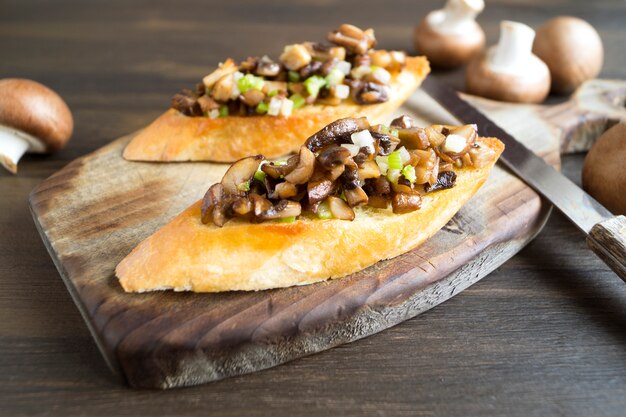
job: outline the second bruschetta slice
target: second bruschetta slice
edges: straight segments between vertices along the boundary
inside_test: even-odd
[[[381,122],[404,103],[420,84],[431,69],[425,57],[407,57],[404,52],[373,49],[376,43],[373,30],[363,30],[351,25],[345,24],[328,34],[328,43],[305,42],[286,46],[277,63],[266,56],[249,58],[238,64],[229,58],[192,90],[185,90],[173,97],[171,108],[133,138],[123,152],[124,159],[138,161],[199,161],[232,162],[251,154],[260,153],[269,158],[279,157],[298,150],[303,137],[311,135],[334,120],[347,117],[366,116],[373,122]]]
[[[202,200],[195,203],[154,234],[139,244],[115,269],[124,291],[137,292],[172,289],[176,291],[214,292],[240,290],[258,290],[307,284],[344,276],[361,270],[381,260],[395,257],[416,247],[433,235],[470,199],[485,181],[505,146],[496,138],[478,138],[475,125],[416,127],[407,116],[393,120],[391,126],[370,125],[365,118],[337,120],[311,136],[297,154],[286,160],[269,162],[260,155],[243,158],[231,166],[220,182],[211,186]]]

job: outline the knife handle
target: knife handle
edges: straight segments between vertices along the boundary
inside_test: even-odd
[[[620,215],[611,219],[595,224],[587,236],[587,245],[623,280],[626,281],[626,216]]]

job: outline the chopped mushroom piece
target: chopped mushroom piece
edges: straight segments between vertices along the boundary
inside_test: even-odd
[[[261,155],[240,159],[227,170],[221,182],[210,187],[202,200],[201,219],[203,223],[211,222],[220,227],[231,218],[241,218],[253,222],[277,220],[293,222],[303,211],[315,214],[322,219],[353,220],[358,213],[353,207],[365,205],[386,211],[391,203],[392,212],[399,214],[413,212],[421,207],[421,195],[455,186],[457,168],[479,166],[490,149],[476,142],[476,125],[454,126],[435,125],[425,129],[415,126],[410,118],[404,116],[395,120],[393,128],[382,125],[370,126],[366,119],[345,118],[332,123],[310,137],[297,154],[286,160],[267,163]],[[464,142],[457,147],[445,143],[457,137]]]
[[[374,50],[376,42],[372,29],[363,30],[353,25],[344,24],[328,35],[329,42],[309,42],[287,45],[277,61],[267,56],[249,57],[237,65],[233,60],[229,59],[208,75],[191,91],[183,91],[172,99],[171,106],[185,116],[215,118],[233,116],[255,116],[290,117],[293,111],[305,105],[340,105],[351,98],[361,105],[381,103],[389,100],[389,88],[394,78],[405,66],[406,55],[398,51]]]

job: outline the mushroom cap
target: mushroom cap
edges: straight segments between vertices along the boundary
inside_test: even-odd
[[[69,139],[73,130],[73,120],[72,115],[67,105],[57,93],[45,86],[35,81],[24,79],[1,79],[0,84],[0,125],[26,133],[31,136],[40,140],[48,152],[53,152],[63,147]]]
[[[603,63],[604,52],[602,42],[598,33],[588,22],[575,17],[561,16],[552,19],[543,24],[537,31],[532,51],[543,60],[549,67],[552,77],[552,92],[563,94],[570,93],[585,81],[594,78],[600,73]]]
[[[523,71],[515,72],[499,72],[488,64],[488,51],[476,57],[470,62],[466,70],[466,86],[468,93],[500,101],[523,103],[540,103],[546,98],[550,89],[550,73],[545,63],[535,56],[531,55],[528,62]]]
[[[601,135],[592,147],[584,160],[582,175],[582,187],[607,208],[616,215],[626,215],[626,171],[623,164],[626,160],[626,121],[614,126]]]
[[[482,50],[485,45],[485,35],[483,30],[475,21],[467,22],[464,32],[444,32],[434,29],[429,22],[428,17],[424,17],[415,29],[414,38],[416,48],[418,52],[425,55],[434,66],[442,68],[451,68],[458,67],[465,64]]]

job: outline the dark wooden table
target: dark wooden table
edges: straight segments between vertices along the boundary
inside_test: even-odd
[[[286,2],[250,0],[211,5],[202,1],[141,1],[111,0],[102,2],[1,0],[0,5],[0,77],[16,76],[36,79],[54,88],[67,100],[75,115],[76,129],[71,145],[55,156],[25,156],[18,177],[0,172],[0,415],[277,415],[391,415],[626,416],[626,285],[587,250],[582,235],[558,213],[553,214],[542,234],[518,255],[476,285],[447,302],[414,319],[369,338],[266,371],[193,388],[162,392],[129,390],[109,372],[38,236],[27,207],[28,192],[39,182],[75,158],[102,146],[111,140],[146,125],[167,106],[172,93],[194,82],[219,60],[231,55],[238,59],[263,51],[276,56],[282,45],[292,40],[314,39],[344,21],[375,27],[382,47],[412,50],[412,29],[424,13],[441,5],[443,1],[314,1]],[[585,18],[599,30],[607,50],[603,78],[626,78],[626,3],[622,1],[493,0],[479,19],[491,43],[496,41],[500,19],[513,19],[536,26],[553,15],[570,14]],[[564,173],[578,182],[583,155],[564,157]],[[462,88],[462,71],[436,75]]]

